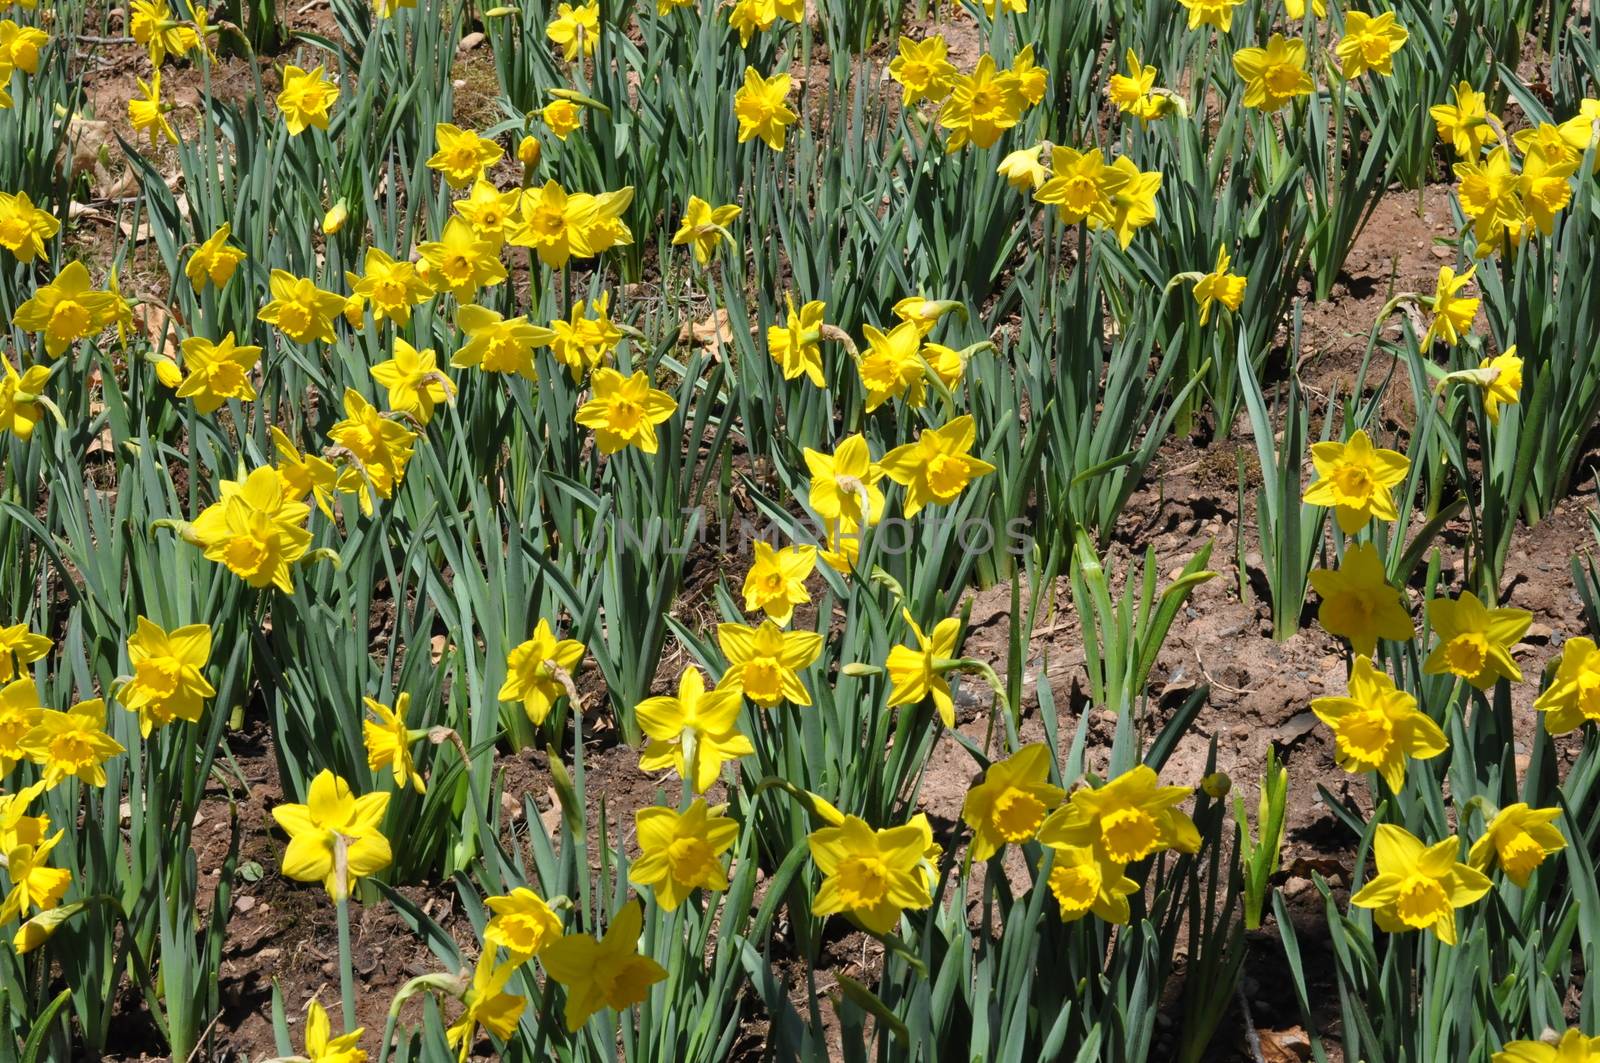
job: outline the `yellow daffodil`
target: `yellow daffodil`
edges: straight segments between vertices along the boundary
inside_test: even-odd
[[[701,266],[707,265],[719,244],[725,241],[731,246],[735,242],[725,227],[741,214],[741,209],[736,203],[714,207],[697,196],[691,196],[679,227],[672,240],[674,246],[691,246],[696,260]]]
[[[680,675],[676,697],[662,696],[647,698],[635,707],[635,718],[649,741],[640,760],[640,770],[648,772],[674,770],[695,793],[704,793],[716,779],[724,763],[755,752],[750,740],[736,729],[742,700],[737,675],[708,690],[699,671],[691,666]]]
[[[1399,518],[1391,490],[1404,479],[1409,469],[1409,460],[1399,452],[1374,447],[1364,429],[1358,429],[1346,443],[1330,441],[1314,444],[1312,448],[1313,461],[1318,477],[1304,492],[1304,502],[1316,505],[1334,507],[1338,525],[1346,535],[1354,535],[1372,519],[1390,522]]]
[[[1415,633],[1402,593],[1388,582],[1385,567],[1374,544],[1362,543],[1348,547],[1337,570],[1315,569],[1309,573],[1310,584],[1322,598],[1317,619],[1330,634],[1348,639],[1356,655],[1370,657],[1375,653],[1378,638],[1407,643]]]
[[[128,9],[129,18],[128,23],[129,32],[136,42],[148,52],[152,66],[159,70],[168,56],[184,56],[200,43],[194,30],[178,21],[165,0],[133,0]]]
[[[1298,21],[1303,21],[1305,17],[1307,8],[1306,0],[1285,0],[1286,13],[1291,20]],[[1325,0],[1312,0],[1311,8],[1317,18],[1321,19],[1327,17],[1327,9]]]
[[[1127,896],[1139,891],[1140,885],[1126,876],[1124,866],[1108,860],[1089,846],[1052,845],[1053,862],[1047,885],[1058,904],[1063,922],[1073,922],[1091,913],[1110,924],[1126,924],[1132,915]]]
[[[1505,1043],[1501,1051],[1492,1054],[1491,1063],[1595,1063],[1600,1060],[1600,1036],[1590,1037],[1577,1028],[1569,1028],[1556,1041],[1517,1041]]]
[[[483,933],[485,945],[505,948],[516,963],[521,963],[541,952],[544,947],[561,935],[561,921],[543,898],[527,887],[515,887],[509,894],[487,897],[484,903],[491,913]]]
[[[748,46],[755,33],[768,31],[773,27],[778,17],[774,0],[735,0],[728,11],[729,27],[739,34],[741,49]]]
[[[870,413],[891,399],[901,399],[911,406],[920,406],[923,401],[926,383],[920,354],[923,335],[917,324],[902,322],[886,334],[871,325],[865,325],[863,330],[868,349],[858,359],[858,374],[867,393],[865,408]]]
[[[31,816],[27,814],[30,805],[46,788],[44,782],[40,780],[11,794],[0,794],[0,853],[8,852],[19,845],[37,846],[48,832],[50,823],[48,815]]]
[[[1063,223],[1073,225],[1092,220],[1102,226],[1110,225],[1115,218],[1114,198],[1128,182],[1128,172],[1105,163],[1099,148],[1084,152],[1056,145],[1051,152],[1050,179],[1033,195],[1037,202],[1056,207]]]
[[[1041,103],[1048,86],[1048,71],[1037,64],[1032,44],[1028,44],[1014,57],[1010,72],[1017,78],[1018,90],[1028,106],[1036,106]]]
[[[374,14],[381,19],[386,19],[394,17],[400,9],[415,9],[417,5],[417,0],[373,0]]]
[[[1517,345],[1511,345],[1500,355],[1484,358],[1480,363],[1479,370],[1492,371],[1493,377],[1483,384],[1483,400],[1485,412],[1492,424],[1498,425],[1502,405],[1518,405],[1523,384],[1523,361],[1517,354]]]
[[[1482,159],[1457,163],[1453,169],[1458,180],[1457,195],[1462,211],[1473,223],[1473,235],[1479,246],[1478,258],[1498,250],[1508,236],[1519,243],[1529,222],[1527,208],[1520,194],[1520,176],[1515,172],[1509,151],[1503,146],[1495,149]]]
[[[521,224],[510,235],[509,242],[515,245],[534,248],[543,264],[552,269],[562,268],[573,258],[589,258],[613,246],[631,242],[631,234],[619,217],[632,201],[632,186],[601,196],[567,192],[553,179],[541,187],[528,189],[522,193],[519,209]]]
[[[1231,258],[1225,246],[1219,246],[1216,265],[1212,272],[1204,275],[1196,282],[1193,292],[1194,297],[1200,308],[1199,325],[1205,326],[1213,309],[1218,304],[1231,312],[1237,312],[1242,304],[1248,282],[1246,277],[1230,272]]]
[[[872,461],[864,436],[855,434],[842,439],[832,455],[805,447],[803,454],[811,479],[808,497],[808,504],[830,530],[858,531],[863,525],[876,523],[881,517],[885,498],[879,484],[884,474],[882,468]]]
[[[960,303],[949,300],[933,300],[919,295],[906,297],[897,301],[891,309],[898,320],[915,325],[923,338],[927,337],[946,314],[959,310],[965,313]]]
[[[1463,80],[1457,83],[1453,90],[1453,102],[1432,106],[1429,113],[1435,123],[1440,140],[1451,145],[1457,156],[1472,160],[1495,136],[1485,104],[1485,94],[1474,90],[1469,83]]]
[[[219,288],[227,284],[234,274],[238,265],[248,257],[244,251],[228,244],[231,237],[231,225],[225,222],[194,251],[186,265],[184,272],[197,294],[207,281]]]
[[[886,707],[919,704],[931,697],[941,720],[947,728],[954,728],[954,710],[952,693],[944,674],[955,659],[955,649],[961,627],[960,619],[946,618],[935,625],[930,635],[926,635],[907,610],[903,610],[903,616],[916,642],[915,646],[898,645],[890,650],[885,667],[891,683],[891,692]]]
[[[946,40],[942,36],[935,34],[919,42],[903,35],[898,38],[898,54],[889,63],[889,76],[902,87],[902,108],[910,108],[924,100],[940,101],[947,95],[958,74],[957,68],[948,61],[948,48]]]
[[[1478,871],[1487,872],[1491,866],[1498,865],[1517,886],[1526,888],[1535,869],[1549,856],[1566,848],[1566,839],[1553,822],[1563,814],[1560,808],[1533,809],[1524,803],[1516,803],[1499,811],[1488,824],[1484,834],[1469,849],[1468,864]]]
[[[507,675],[498,695],[500,701],[521,701],[529,720],[537,727],[544,722],[556,700],[568,693],[559,673],[563,673],[570,679],[584,656],[584,644],[574,639],[557,639],[548,621],[541,617],[529,639],[512,649],[507,658]]]
[[[314,454],[302,454],[290,438],[275,426],[269,429],[278,457],[277,467],[285,496],[293,501],[302,501],[308,496],[312,496],[318,508],[332,521],[333,517],[331,502],[337,487],[338,472],[331,463]]]
[[[1037,146],[1019,149],[1006,155],[997,166],[996,172],[1007,179],[1008,185],[1019,191],[1038,191],[1048,180],[1048,172],[1042,159],[1042,147]]]
[[[1488,609],[1472,592],[1463,592],[1457,600],[1433,599],[1426,604],[1429,624],[1441,640],[1424,662],[1424,674],[1453,674],[1463,677],[1477,689],[1486,690],[1501,678],[1520,683],[1522,675],[1511,655],[1511,649],[1525,634],[1532,622],[1532,614],[1525,610],[1510,608]]]
[[[667,978],[667,972],[651,958],[638,953],[638,942],[643,923],[641,906],[636,900],[625,903],[599,941],[582,932],[564,936],[548,945],[540,957],[546,972],[566,990],[565,1021],[568,1030],[574,1032],[582,1028],[590,1017],[603,1008],[624,1010],[645,999],[650,986]]]
[[[1580,148],[1571,143],[1560,126],[1540,122],[1537,126],[1517,131],[1512,138],[1518,150],[1525,155],[1538,151],[1548,164],[1576,164],[1581,162],[1587,142]]]
[[[1187,11],[1187,28],[1192,31],[1203,25],[1210,25],[1220,32],[1227,32],[1231,25],[1233,10],[1245,0],[1179,0]]]
[[[949,94],[939,112],[937,121],[948,133],[945,150],[950,153],[958,151],[970,143],[986,149],[993,146],[1004,132],[1018,124],[1026,104],[1019,77],[1010,70],[999,71],[992,56],[985,53],[971,75],[956,75],[951,84]]]
[[[592,397],[576,412],[575,423],[593,429],[597,446],[603,454],[614,454],[630,445],[647,454],[655,454],[659,446],[657,426],[671,419],[677,409],[676,400],[668,393],[651,387],[648,376],[640,370],[625,378],[616,370],[600,366],[591,376]]]
[[[52,640],[46,636],[31,632],[25,622],[0,628],[0,683],[9,683],[15,678],[25,674],[22,666],[43,659],[53,646]]]
[[[1573,190],[1571,179],[1577,168],[1578,160],[1571,157],[1552,156],[1538,146],[1534,146],[1524,157],[1521,172],[1518,179],[1517,192],[1529,218],[1540,232],[1548,237],[1553,231],[1555,216],[1572,202]]]
[[[517,224],[520,196],[517,190],[502,192],[491,183],[481,179],[473,183],[469,196],[453,201],[453,209],[471,228],[476,236],[498,248],[502,247]]]
[[[308,882],[320,881],[335,902],[347,896],[351,883],[380,871],[391,863],[391,845],[380,829],[389,801],[389,794],[380,792],[356,796],[347,782],[325,769],[311,781],[306,804],[284,803],[271,809],[274,819],[290,838],[283,857],[282,874],[291,879]]]
[[[361,296],[371,307],[375,321],[390,321],[402,328],[410,322],[413,308],[430,298],[434,289],[420,276],[415,265],[409,261],[397,260],[379,248],[373,247],[366,251],[362,277],[347,272],[346,279],[355,294]]]
[[[410,701],[409,693],[402,692],[397,697],[393,709],[373,698],[363,698],[364,705],[376,720],[362,719],[363,740],[369,768],[374,772],[389,768],[397,786],[403,788],[409,784],[418,794],[425,792],[425,783],[413,760],[410,747],[414,739],[406,724]]]
[[[556,337],[554,330],[531,324],[526,317],[504,318],[494,311],[475,305],[464,305],[458,311],[457,324],[468,340],[453,354],[450,365],[459,368],[477,368],[485,372],[516,374],[530,381],[538,379],[533,353],[536,348],[549,346]]]
[[[26,191],[20,191],[14,195],[0,192],[0,245],[22,262],[30,262],[47,254],[45,242],[54,238],[60,230],[60,222],[50,213],[35,206]]]
[[[211,653],[212,633],[208,624],[196,624],[179,627],[169,631],[140,615],[136,621],[136,632],[128,638],[127,653],[134,675],[116,691],[116,698],[127,709],[139,715],[141,736],[148,737],[153,728],[164,727],[175,720],[198,722],[204,707],[204,702],[215,695],[215,690],[203,674]]]
[[[493,950],[485,950],[479,957],[472,980],[463,991],[463,1013],[447,1030],[447,1043],[452,1047],[459,1046],[458,1061],[466,1063],[479,1027],[504,1041],[511,1037],[526,1007],[526,998],[505,992],[505,988],[520,965],[516,962],[496,964]]]
[[[287,481],[275,468],[254,469],[241,483],[225,482],[223,497],[202,511],[194,523],[191,532],[209,560],[224,565],[254,588],[275,585],[288,595],[294,592],[288,567],[303,558],[312,537],[305,527],[310,508],[293,498]]]
[[[28,332],[43,334],[47,354],[52,358],[59,357],[74,342],[94,334],[112,322],[114,309],[110,293],[93,290],[86,267],[80,261],[73,261],[63,268],[52,282],[37,289],[32,297],[16,308],[11,323]]]
[[[922,867],[927,841],[922,828],[915,824],[876,830],[856,816],[845,816],[841,825],[821,828],[807,836],[813,860],[825,877],[812,901],[812,914],[822,916],[844,912],[853,916],[863,927],[880,936],[894,931],[903,911],[925,909],[933,903]]]
[[[291,136],[298,136],[308,128],[328,129],[331,108],[339,96],[339,88],[326,76],[324,67],[318,66],[308,72],[290,63],[285,68],[282,81],[282,89],[276,99],[277,106],[284,118],[286,127]]]
[[[591,302],[579,299],[574,301],[567,319],[555,319],[549,324],[554,336],[550,344],[552,353],[557,360],[567,366],[575,384],[581,382],[584,376],[602,364],[623,338],[623,333],[609,317],[610,292],[603,292]],[[588,316],[592,309],[594,317]]]
[[[1052,847],[1091,847],[1104,860],[1119,867],[1139,861],[1164,848],[1190,854],[1198,851],[1201,838],[1190,817],[1173,807],[1193,793],[1188,787],[1160,786],[1156,772],[1142,763],[1098,788],[1082,787],[1074,792],[1066,805],[1051,813],[1039,830],[1039,842]]]
[[[582,110],[576,103],[567,99],[556,99],[544,106],[540,112],[542,119],[556,137],[564,142],[570,134],[582,127]]]
[[[961,818],[974,832],[969,854],[974,862],[987,861],[1007,844],[1021,844],[1033,839],[1047,816],[1064,798],[1066,791],[1047,782],[1051,759],[1050,749],[1043,742],[1023,746],[1010,758],[990,764],[982,782],[970,789],[963,802]]]
[[[29,758],[29,754],[22,746],[23,741],[34,729],[45,711],[35,682],[30,678],[20,678],[0,687],[0,777],[8,775],[19,762]]]
[[[779,625],[786,625],[793,615],[795,606],[811,602],[804,583],[816,566],[816,549],[812,546],[789,546],[777,551],[765,541],[755,540],[754,556],[743,585],[746,612],[761,611]]]
[[[905,488],[904,513],[908,519],[928,504],[950,504],[974,479],[993,473],[996,467],[970,455],[976,433],[974,418],[970,415],[962,415],[941,428],[923,430],[915,443],[902,445],[886,453],[880,463],[886,476]]]
[[[825,304],[820,301],[808,301],[797,312],[792,295],[786,295],[787,312],[783,325],[768,326],[767,340],[770,357],[781,367],[785,379],[795,379],[803,375],[817,388],[826,388],[826,382],[823,374],[819,341],[824,320]]]
[[[339,491],[357,494],[362,513],[370,515],[374,494],[377,499],[390,499],[402,480],[418,437],[416,433],[401,423],[385,416],[353,388],[346,388],[343,398],[345,418],[327,430],[330,443],[341,450],[352,466],[340,475]]]
[[[435,352],[431,349],[418,351],[398,335],[393,342],[393,358],[371,367],[370,372],[375,382],[387,389],[387,405],[396,412],[409,415],[425,426],[431,421],[436,405],[453,398],[455,394],[455,384],[439,369]]]
[[[184,377],[177,390],[177,397],[193,400],[197,411],[204,415],[212,413],[230,399],[247,402],[256,400],[256,392],[249,375],[261,356],[261,347],[235,345],[234,333],[230,332],[218,343],[199,336],[184,340],[182,344]]]
[[[1027,13],[1028,7],[1028,0],[982,0],[985,13],[991,19],[995,18],[998,10],[1002,10],[1017,14]]]
[[[368,1057],[366,1052],[358,1046],[365,1028],[361,1027],[337,1037],[333,1037],[331,1022],[325,1009],[314,999],[307,1003],[304,1042],[307,1063],[366,1063]]]
[[[1452,836],[1430,847],[1398,825],[1379,824],[1373,843],[1378,874],[1349,900],[1353,906],[1372,909],[1379,928],[1390,933],[1429,929],[1444,945],[1455,945],[1457,938],[1455,909],[1474,903],[1488,892],[1492,884],[1482,873],[1458,861],[1459,840]]]
[[[1240,49],[1234,53],[1233,63],[1236,73],[1247,84],[1243,103],[1247,107],[1268,111],[1276,110],[1298,97],[1315,91],[1315,83],[1305,68],[1306,46],[1304,41],[1273,33],[1266,48],[1253,47]]]
[[[164,137],[169,143],[177,143],[178,136],[166,116],[166,109],[160,100],[161,74],[157,68],[148,82],[135,78],[143,96],[130,96],[127,105],[129,122],[134,131],[147,133],[153,151],[159,140]]]
[[[333,322],[344,310],[346,300],[344,296],[318,288],[312,280],[296,277],[282,269],[274,269],[270,274],[269,287],[272,298],[258,313],[258,320],[275,326],[296,343],[332,342],[334,338]]]
[[[1125,156],[1119,156],[1109,168],[1112,172],[1121,174],[1124,179],[1119,189],[1111,198],[1111,217],[1104,221],[1092,214],[1087,220],[1091,228],[1104,228],[1113,232],[1124,249],[1129,246],[1136,231],[1154,222],[1159,217],[1155,198],[1162,184],[1163,176],[1159,171],[1142,172]]]
[[[1467,297],[1460,294],[1472,280],[1475,273],[1475,266],[1458,276],[1453,268],[1446,266],[1440,268],[1435,292],[1430,307],[1434,315],[1421,344],[1425,351],[1439,340],[1452,347],[1457,345],[1463,335],[1469,332],[1480,303],[1478,298]]]
[[[1335,54],[1341,63],[1341,76],[1348,81],[1370,71],[1386,77],[1393,75],[1393,57],[1410,37],[1407,30],[1398,24],[1394,11],[1386,11],[1375,17],[1354,9],[1345,13],[1345,33],[1335,48]]]
[[[425,165],[441,174],[451,189],[458,191],[479,180],[487,169],[504,157],[504,149],[497,143],[481,136],[473,130],[461,128],[449,123],[438,123],[435,128],[435,151],[426,161]]]
[[[465,220],[459,217],[452,217],[447,220],[439,240],[418,245],[418,253],[427,265],[428,282],[439,292],[449,292],[464,304],[475,299],[480,288],[500,284],[506,280],[506,270],[500,259],[500,248],[492,241],[481,238]]]
[[[30,76],[38,74],[40,66],[40,52],[50,41],[49,35],[40,28],[19,24],[10,19],[0,20],[0,57],[6,57],[16,69]]]
[[[559,4],[556,16],[546,24],[546,34],[549,40],[561,50],[564,60],[571,63],[581,54],[586,57],[594,54],[600,30],[600,12],[598,0],[576,5],[564,2]]]
[[[738,824],[723,814],[724,806],[709,808],[703,799],[697,797],[682,814],[669,808],[653,807],[638,810],[635,815],[640,854],[630,867],[628,881],[634,886],[649,886],[656,902],[664,911],[673,911],[696,889],[724,891],[729,883],[721,858],[738,837]]]
[[[1600,99],[1586,97],[1581,101],[1579,112],[1558,126],[1561,137],[1573,154],[1581,158],[1591,145],[1600,144],[1600,132],[1597,132],[1596,122],[1600,120]],[[1600,174],[1600,155],[1597,155],[1593,171]]]
[[[1375,668],[1367,656],[1358,656],[1350,675],[1348,696],[1313,699],[1312,710],[1335,734],[1337,764],[1352,774],[1371,770],[1381,775],[1393,793],[1403,790],[1408,759],[1427,760],[1444,752],[1449,747],[1444,733],[1434,721],[1418,709],[1415,697],[1396,688],[1390,676]]]
[[[742,86],[736,91],[734,99],[734,112],[739,125],[738,142],[742,144],[758,137],[774,151],[784,151],[788,127],[798,120],[798,114],[787,105],[786,98],[792,86],[792,79],[788,73],[778,73],[769,78],[763,78],[754,67],[746,67]]]
[[[24,442],[30,439],[41,415],[38,401],[50,376],[49,366],[36,365],[19,374],[7,359],[0,357],[0,365],[5,373],[0,379],[0,435],[11,433]]]
[[[1143,65],[1131,47],[1124,55],[1129,74],[1113,74],[1109,79],[1108,98],[1120,111],[1137,119],[1143,124],[1163,118],[1173,109],[1172,98],[1154,91],[1159,72],[1156,67]]]
[[[46,862],[51,852],[64,836],[64,832],[58,830],[53,836],[37,845],[18,845],[5,854],[5,871],[12,885],[0,906],[0,926],[18,917],[26,918],[31,911],[47,911],[57,906],[71,883],[71,871],[50,867]]]
[[[1573,637],[1564,644],[1556,675],[1534,703],[1534,709],[1545,713],[1546,730],[1552,735],[1566,734],[1590,722],[1600,723],[1600,651],[1593,640],[1585,637]]]
[[[729,665],[722,682],[732,683],[756,705],[771,708],[786,700],[798,706],[810,706],[812,701],[799,673],[817,660],[822,650],[822,636],[814,632],[796,631],[785,632],[769,618],[756,628],[730,623],[719,624],[717,630],[718,643]]]

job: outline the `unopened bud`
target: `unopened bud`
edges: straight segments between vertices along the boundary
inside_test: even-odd
[[[522,138],[517,149],[517,157],[525,169],[531,170],[538,166],[542,153],[542,147],[538,139],[530,135]]]
[[[322,230],[324,234],[333,235],[342,230],[348,220],[349,214],[346,202],[341,199],[325,214],[322,224]]]

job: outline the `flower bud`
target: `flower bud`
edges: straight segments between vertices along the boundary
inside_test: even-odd
[[[1208,796],[1214,800],[1220,800],[1226,797],[1231,790],[1231,778],[1225,773],[1217,772],[1205,776],[1201,782],[1201,787]]]
[[[538,139],[530,135],[522,138],[517,149],[517,157],[525,169],[531,170],[538,166],[542,153],[542,147]]]
[[[333,235],[342,230],[348,219],[349,214],[345,199],[341,199],[325,214],[322,224],[322,232],[327,235]]]

